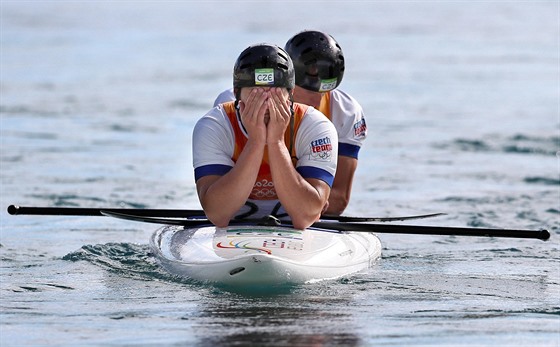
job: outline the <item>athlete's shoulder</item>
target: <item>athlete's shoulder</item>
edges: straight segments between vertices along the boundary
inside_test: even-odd
[[[322,112],[315,108],[315,107],[303,104],[294,103],[294,105],[297,105],[296,108],[299,106],[303,111],[304,109],[305,118],[310,119],[314,120],[312,121],[317,121],[331,123],[328,119]]]
[[[230,124],[227,113],[224,108],[220,103],[218,106],[212,108],[197,121],[196,126],[215,127],[229,127]]]
[[[320,132],[323,131],[332,132],[336,135],[337,132],[335,127],[333,124],[324,114],[314,107],[305,105],[307,108],[305,113],[305,117],[302,119],[301,126],[303,129],[307,129],[307,131],[316,132],[316,131]]]
[[[339,105],[341,109],[349,109],[362,110],[362,107],[356,99],[345,91],[339,89],[335,89],[330,92],[331,101],[331,105]]]
[[[223,103],[236,100],[235,99],[234,92],[233,93],[233,88],[231,88],[224,91],[218,95],[214,102],[214,106],[216,106],[222,103]]]

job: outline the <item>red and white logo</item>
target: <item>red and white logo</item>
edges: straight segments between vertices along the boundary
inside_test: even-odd
[[[332,156],[332,149],[333,149],[331,141],[328,136],[321,139],[315,140],[311,142],[311,156],[310,154],[311,159],[318,161],[330,161]]]
[[[361,118],[360,120],[353,125],[354,133],[354,138],[362,138],[366,136],[367,130],[367,126],[364,118]]]

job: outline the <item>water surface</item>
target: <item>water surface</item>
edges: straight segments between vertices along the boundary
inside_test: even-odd
[[[558,1],[400,2],[135,2],[1,1],[0,66],[1,155],[0,338],[1,346],[32,345],[149,345],[400,346],[405,345],[560,346],[560,98],[560,9]],[[307,28],[326,30],[337,39],[345,51],[347,70],[340,88],[352,94],[364,107],[370,132],[361,154],[348,215],[388,216],[443,212],[448,215],[413,224],[551,230],[551,241],[379,234],[384,247],[382,259],[369,271],[335,281],[312,284],[264,295],[226,291],[175,278],[158,267],[150,253],[148,239],[157,226],[98,217],[10,216],[4,210],[9,205],[199,209],[191,164],[190,142],[193,125],[211,106],[217,94],[231,85],[231,70],[237,56],[248,45],[264,41],[283,45],[294,33]]]

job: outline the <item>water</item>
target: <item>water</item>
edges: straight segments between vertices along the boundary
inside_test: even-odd
[[[396,2],[121,2],[1,1],[0,105],[1,119],[1,228],[0,345],[101,345],[116,346],[149,345],[400,346],[405,345],[560,346],[560,42],[560,5],[558,1]],[[158,267],[149,253],[148,240],[156,226],[97,217],[8,216],[7,205],[200,209],[193,182],[190,147],[192,126],[208,110],[217,94],[231,85],[231,69],[238,54],[251,43],[271,42],[283,45],[291,35],[307,27],[329,31],[344,48],[348,67],[341,88],[358,98],[365,110],[371,134],[362,151],[348,215],[388,216],[442,212],[447,216],[413,222],[428,225],[538,229],[547,228],[553,233],[550,241],[380,234],[384,247],[382,260],[370,271],[334,281],[307,285],[268,295],[248,295],[205,286],[175,278]]]

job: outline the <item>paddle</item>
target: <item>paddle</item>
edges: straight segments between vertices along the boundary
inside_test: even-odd
[[[546,230],[528,230],[506,229],[457,227],[421,226],[362,223],[346,222],[324,222],[321,221],[313,223],[312,227],[317,228],[330,230],[360,232],[390,233],[403,234],[432,235],[465,236],[488,237],[525,238],[530,238],[539,239],[545,241],[550,238],[550,233]],[[130,215],[106,211],[100,211],[104,215],[129,220],[143,222],[160,224],[188,226],[189,227],[207,225],[211,225],[210,221],[206,219],[197,219],[189,220]],[[290,221],[282,221],[275,219],[259,220],[232,220],[229,225],[245,225],[249,224],[266,225],[291,226]]]
[[[191,226],[198,226],[211,223],[205,218],[203,211],[197,210],[126,209],[125,208],[115,209],[78,208],[56,207],[23,207],[10,205],[7,212],[12,215],[61,215],[84,216],[106,216],[149,223]],[[320,221],[313,224],[312,227],[343,231],[386,233],[432,235],[442,235],[521,238],[532,238],[547,241],[550,237],[550,233],[546,230],[526,230],[456,227],[445,227],[359,223],[349,221],[339,222],[328,222]],[[398,218],[410,219],[415,218],[424,218],[441,214],[431,214],[418,216],[377,218],[373,217],[349,217],[360,221],[365,220],[370,221],[403,220]],[[261,224],[263,220],[233,220],[230,224],[235,225],[252,223]],[[290,227],[291,222],[280,222]],[[189,219],[185,217],[200,217],[193,219]]]
[[[54,215],[77,216],[103,216],[101,211],[127,214],[139,216],[154,217],[177,218],[196,217],[194,216],[205,217],[204,210],[189,210],[167,209],[143,209],[121,208],[86,208],[64,207],[27,207],[14,205],[10,205],[7,209],[8,213],[12,215]],[[363,217],[341,216],[331,216],[327,215],[321,216],[321,219],[328,220],[333,220],[343,222],[368,222],[372,221],[379,222],[398,221],[428,218],[443,215],[446,213],[433,213],[429,214],[408,216],[396,217]]]

